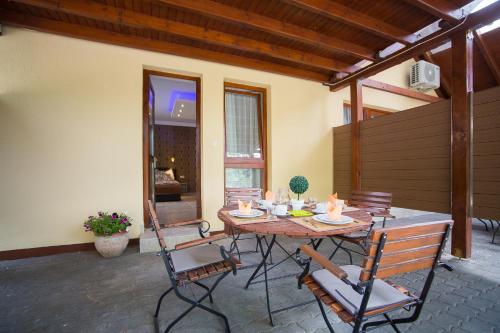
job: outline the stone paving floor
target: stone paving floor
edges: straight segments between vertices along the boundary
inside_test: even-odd
[[[12,261],[0,262],[0,332],[154,332],[152,317],[157,299],[162,292],[169,287],[166,272],[160,257],[151,253],[139,254],[137,247],[131,247],[122,257],[114,259],[103,259],[93,252],[74,253]],[[447,255],[443,260],[454,266],[454,272],[439,269],[428,300],[417,323],[399,326],[403,332],[500,332],[500,243],[490,244],[490,233],[486,233],[482,224],[475,221],[473,237],[473,260],[458,260]],[[229,318],[233,332],[328,332],[316,304],[312,304],[275,315],[275,327],[270,326],[267,317],[263,284],[254,284],[247,291],[242,288],[252,271],[248,269],[239,271],[237,276],[229,275],[221,284],[214,294],[216,308],[225,313]],[[298,291],[294,277],[271,282],[271,297],[274,308],[313,299],[307,288]],[[173,332],[223,332],[223,324],[221,320],[200,310],[194,310],[174,328]],[[169,295],[165,300],[160,314],[161,320],[160,325],[164,329],[169,322],[187,308],[186,304]],[[424,273],[411,273],[398,278],[397,282],[418,291],[425,277]],[[291,260],[271,274],[295,273],[299,271],[295,264]],[[350,332],[350,326],[344,324],[333,314],[328,314],[337,332]],[[400,220],[400,223],[424,221],[439,219],[444,215],[433,214]],[[286,239],[279,240],[288,249],[293,250],[299,243]],[[201,295],[201,290],[189,287],[184,289],[186,295]],[[347,258],[343,253],[334,257],[337,264],[347,264]],[[329,254],[333,247],[328,242],[320,248],[321,253]],[[245,255],[246,260],[250,262],[259,260],[256,255]],[[284,255],[277,250],[273,254],[275,263]],[[384,327],[375,332],[392,332],[391,327]]]

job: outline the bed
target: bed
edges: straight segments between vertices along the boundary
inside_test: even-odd
[[[155,169],[155,198],[157,202],[177,201],[181,201],[181,184],[175,180],[175,170],[169,169],[168,170],[162,169]]]

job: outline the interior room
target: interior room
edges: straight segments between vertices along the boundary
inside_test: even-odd
[[[0,332],[237,332],[247,333],[422,332],[500,332],[500,0],[199,0],[0,0]]]
[[[158,215],[163,224],[192,220],[198,217],[197,204],[199,189],[197,189],[197,122],[196,118],[197,112],[196,82],[178,78],[151,75],[150,79],[154,106],[154,130],[152,147],[154,147],[155,175],[154,196]]]

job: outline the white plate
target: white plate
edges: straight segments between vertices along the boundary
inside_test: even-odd
[[[312,209],[312,212],[316,214],[325,214],[326,210],[324,211],[320,211],[315,208],[316,209]]]
[[[348,216],[341,215],[341,218],[338,220],[334,221],[329,219],[327,214],[321,214],[317,215],[314,215],[313,218],[314,220],[327,224],[336,225],[340,225],[347,224],[353,222],[353,218],[352,218]]]
[[[233,210],[229,212],[229,215],[236,217],[245,218],[253,218],[262,216],[264,213],[263,211],[252,209],[250,214],[242,214],[238,211],[240,210]]]

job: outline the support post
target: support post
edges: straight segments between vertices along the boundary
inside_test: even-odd
[[[473,41],[467,31],[462,31],[452,36],[452,76],[451,119],[451,175],[452,179],[451,200],[451,211],[454,222],[451,245],[452,255],[463,258],[471,258],[471,234],[472,230],[471,217],[471,156],[472,108],[473,72],[472,59]]]
[[[351,190],[361,190],[361,168],[360,145],[360,123],[363,119],[362,83],[362,80],[353,80],[350,85],[351,107],[351,139],[352,145],[351,186]]]

